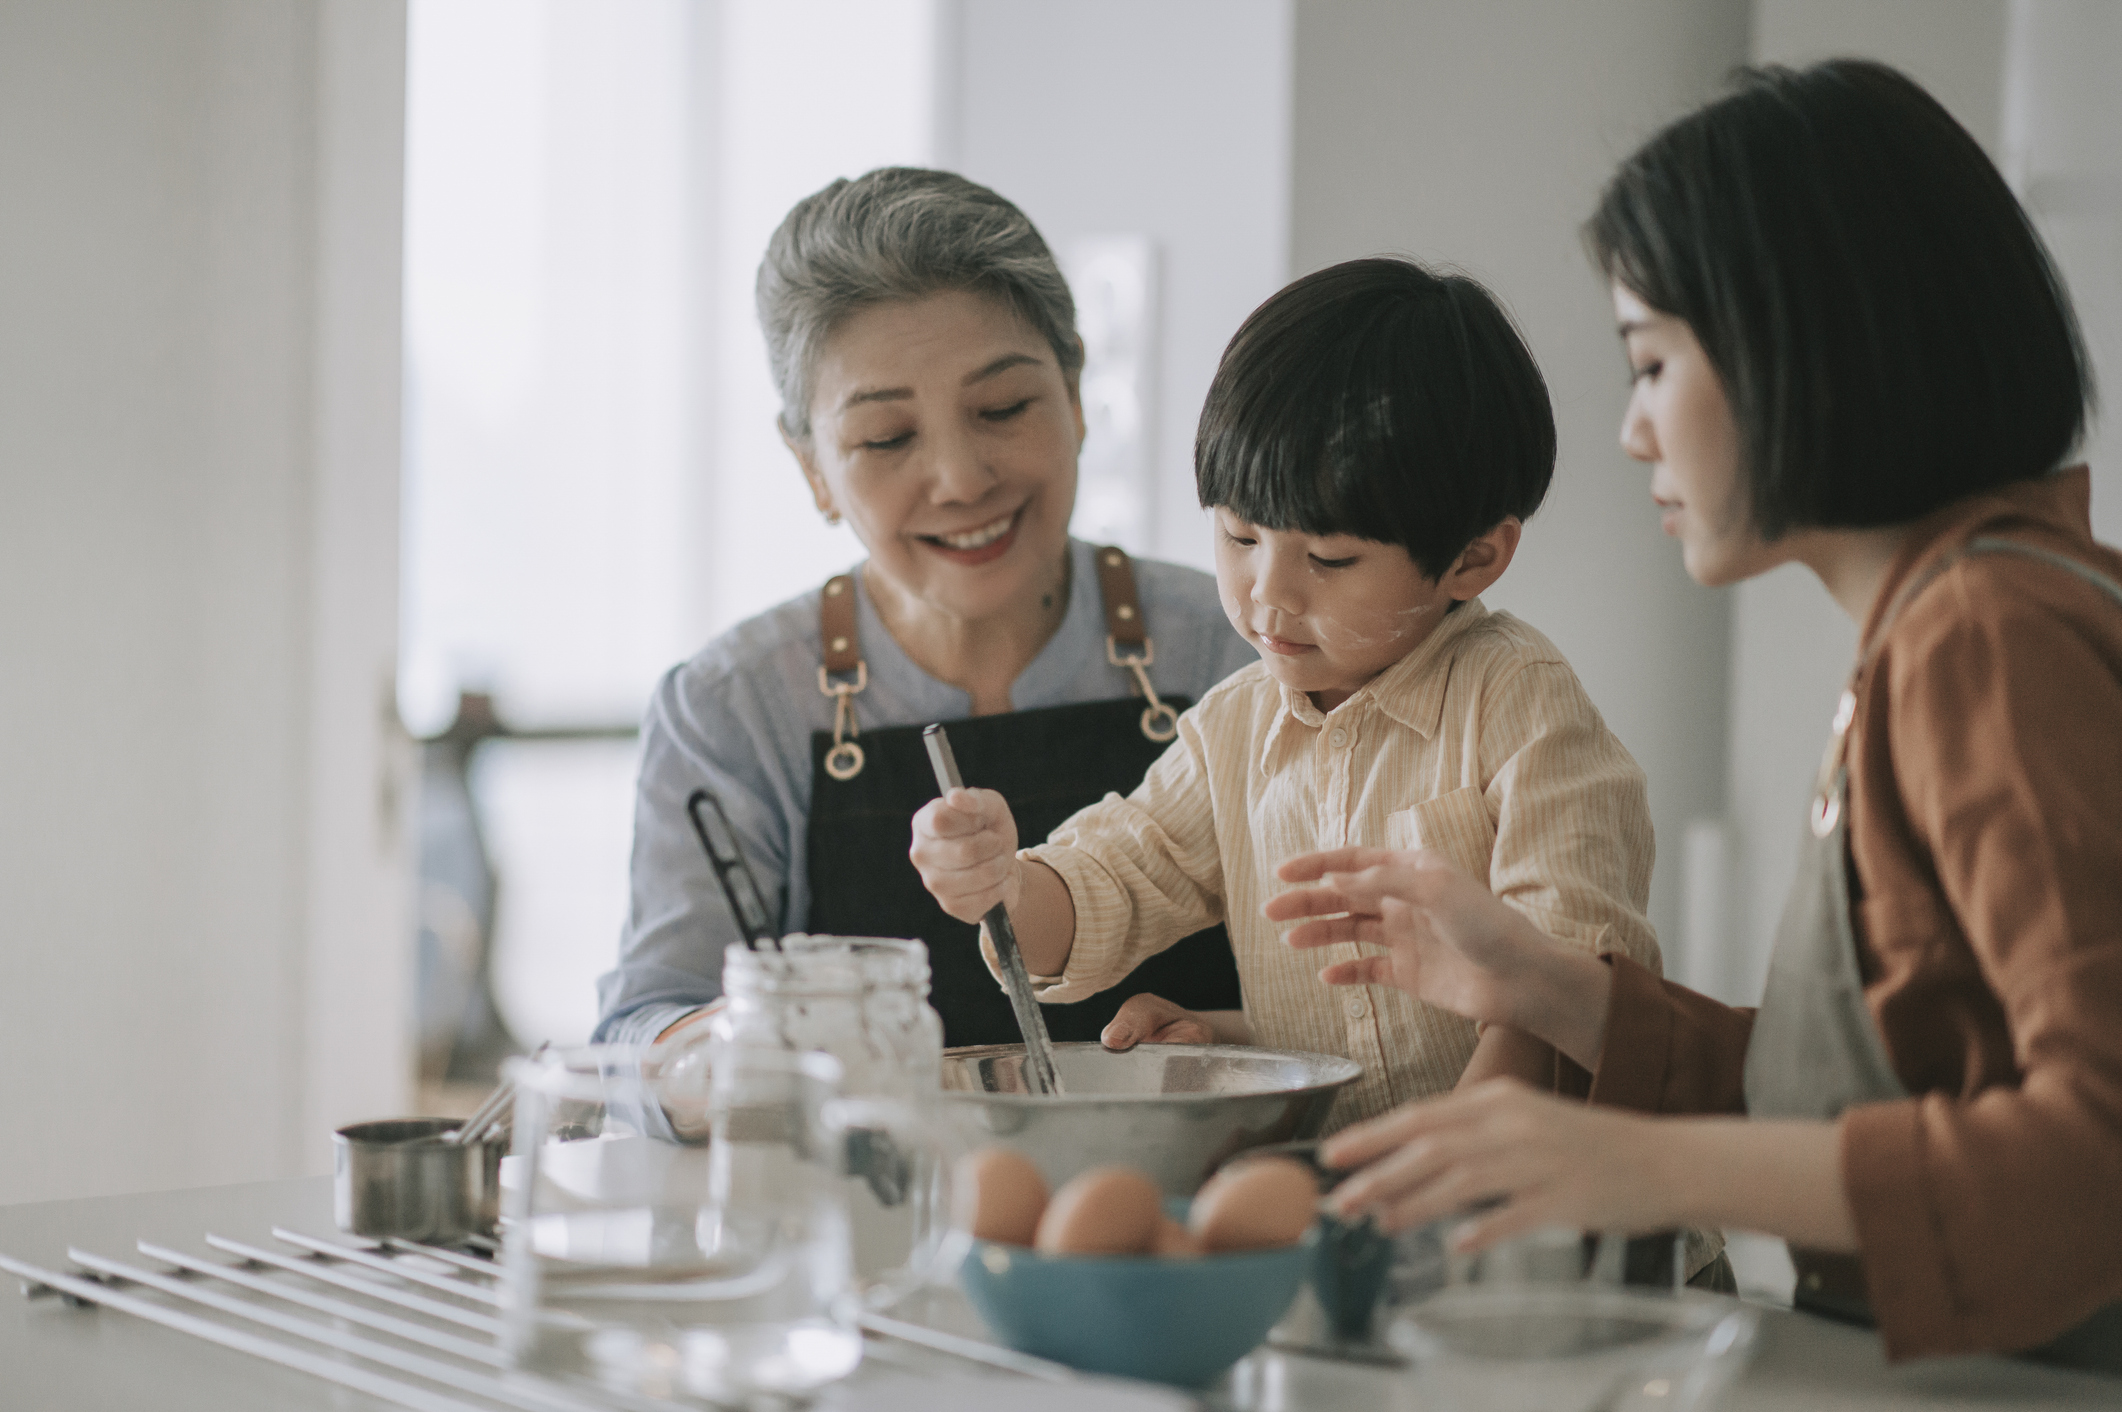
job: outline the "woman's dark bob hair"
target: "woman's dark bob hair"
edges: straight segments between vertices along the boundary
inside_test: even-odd
[[[1665,128],[1628,159],[1609,182],[1585,235],[1597,266],[1656,310],[1686,320],[1722,379],[1735,416],[1756,528],[1771,540],[1796,527],[1873,527],[1908,522],[1971,493],[2049,473],[2078,444],[2093,397],[2090,366],[2063,284],[2023,210],[1977,142],[1918,84],[1880,63],[1838,59],[1797,71],[1775,66],[1742,72],[1736,92]]]
[[[1195,445],[1197,488],[1203,507],[1225,507],[1248,524],[1315,535],[1346,535],[1403,546],[1430,579],[1441,578],[1471,541],[1508,517],[1528,518],[1544,499],[1556,456],[1556,433],[1545,380],[1510,319],[1478,282],[1401,259],[1371,257],[1336,265],[1292,282],[1251,314],[1227,347],[1208,392]]]

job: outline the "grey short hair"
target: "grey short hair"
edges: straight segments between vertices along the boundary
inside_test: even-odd
[[[756,279],[756,304],[773,375],[782,400],[781,426],[794,439],[810,436],[810,401],[816,362],[824,341],[843,319],[864,307],[951,290],[971,290],[999,300],[1050,343],[1064,375],[1079,372],[1083,357],[1070,290],[1045,241],[1021,210],[991,190],[953,173],[924,168],[879,168],[854,179],[839,179],[795,204],[770,240]]]

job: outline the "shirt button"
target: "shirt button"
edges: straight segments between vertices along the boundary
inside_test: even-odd
[[[1368,1012],[1369,1007],[1366,1000],[1360,997],[1352,997],[1346,1001],[1346,1013],[1352,1018],[1359,1019],[1364,1017]]]
[[[1343,729],[1335,728],[1329,735],[1330,744],[1335,748],[1344,748],[1347,743],[1347,735]]]

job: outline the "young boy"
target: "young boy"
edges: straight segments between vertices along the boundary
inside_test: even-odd
[[[1112,985],[1148,956],[1217,921],[1226,922],[1242,983],[1243,1016],[1198,1016],[1138,995],[1107,1028],[1106,1043],[1214,1038],[1347,1056],[1365,1068],[1332,1115],[1336,1128],[1466,1081],[1508,1073],[1547,1084],[1552,1052],[1496,1025],[1485,1030],[1385,985],[1329,988],[1319,967],[1382,950],[1349,942],[1316,954],[1292,951],[1262,914],[1281,860],[1342,845],[1437,849],[1556,939],[1657,965],[1657,948],[1644,914],[1654,850],[1644,778],[1547,638],[1477,598],[1505,572],[1552,475],[1556,437],[1544,379],[1508,318],[1477,282],[1390,258],[1340,264],[1291,284],[1253,313],[1229,344],[1208,395],[1195,447],[1199,501],[1214,512],[1218,587],[1227,617],[1262,659],[1225,680],[1181,718],[1179,736],[1129,798],[1109,795],[1021,853],[1007,805],[992,791],[956,790],[916,814],[911,858],[945,911],[968,922],[1006,902],[1041,1001],[1076,1001]]]

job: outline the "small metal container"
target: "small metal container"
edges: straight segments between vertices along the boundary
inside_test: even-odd
[[[458,1147],[441,1139],[462,1124],[459,1119],[413,1118],[358,1123],[335,1131],[334,1213],[337,1226],[350,1233],[373,1237],[395,1237],[432,1243],[450,1243],[471,1236],[492,1236],[498,1225],[501,1161],[509,1146],[505,1136]]]
[[[1018,1149],[1034,1162],[1051,1187],[1095,1165],[1129,1165],[1152,1177],[1167,1195],[1190,1196],[1228,1157],[1250,1148],[1318,1136],[1340,1089],[1360,1077],[1362,1066],[1346,1058],[1249,1046],[1150,1044],[1115,1053],[1094,1042],[1054,1044],[1054,1061],[1065,1092],[1053,1095],[1032,1095],[1022,1075],[1022,1045],[974,1046],[944,1052],[942,1106],[964,1139],[973,1144],[997,1143]]]

